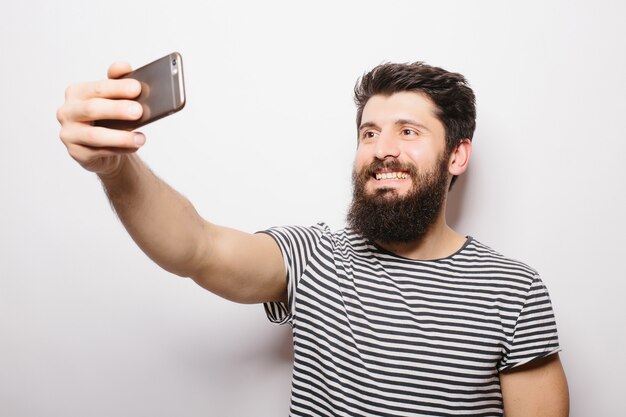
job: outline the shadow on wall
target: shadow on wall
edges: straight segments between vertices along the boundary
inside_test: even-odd
[[[200,375],[202,379],[211,378],[216,374],[222,375],[226,372],[233,372],[237,369],[264,368],[269,364],[276,366],[291,366],[293,362],[293,345],[292,330],[290,326],[284,325],[274,329],[271,333],[274,337],[260,338],[256,343],[239,343],[236,348],[215,344],[215,333],[211,334],[206,333],[189,334],[189,338],[180,345],[178,350],[173,353],[174,361],[182,364],[184,368],[192,374]],[[237,339],[244,342],[246,336],[242,334]],[[267,326],[275,326],[268,323]]]

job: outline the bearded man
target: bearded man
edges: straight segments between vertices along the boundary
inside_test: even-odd
[[[277,227],[252,235],[213,224],[201,218],[186,199],[155,176],[134,153],[146,142],[142,134],[93,126],[94,119],[138,119],[142,114],[135,100],[142,87],[133,79],[116,79],[131,70],[126,64],[114,64],[109,71],[110,80],[73,86],[58,113],[62,139],[72,156],[86,169],[98,174],[123,224],[143,251],[166,270],[192,279],[208,290],[239,303],[262,303],[271,322],[293,325],[294,359],[290,416],[503,416],[567,416],[569,403],[566,379],[558,355],[560,348],[550,298],[537,272],[524,263],[505,257],[472,237],[459,235],[445,223],[447,193],[457,177],[468,168],[476,116],[474,95],[463,76],[418,62],[411,64],[382,64],[363,76],[356,87],[358,143],[353,172],[353,197],[346,230],[332,231],[322,223],[311,227]]]

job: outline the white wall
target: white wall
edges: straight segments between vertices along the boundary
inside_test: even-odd
[[[270,416],[287,414],[290,370],[289,329],[269,325],[260,306],[233,305],[157,268],[136,248],[111,211],[95,177],[79,169],[60,144],[55,113],[68,83],[103,78],[110,61],[122,59],[138,66],[176,49],[184,55],[188,103],[183,112],[143,129],[149,141],[140,154],[156,172],[193,201],[199,211],[212,221],[249,231],[279,224],[311,224],[320,220],[341,228],[350,195],[349,179],[354,148],[354,109],[350,92],[357,77],[381,61],[423,61],[465,74],[477,92],[479,117],[471,169],[453,193],[451,221],[459,230],[539,269],[554,301],[572,397],[572,416],[621,416],[625,366],[624,249],[625,228],[624,119],[626,112],[626,7],[619,1],[502,2],[498,1],[209,2],[153,1],[57,2],[8,0],[0,4],[1,93],[0,216],[0,415],[10,417],[55,416]]]

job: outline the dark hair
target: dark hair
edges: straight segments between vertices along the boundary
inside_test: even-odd
[[[356,120],[358,129],[361,123],[363,109],[370,98],[375,95],[383,95],[388,96],[398,92],[408,91],[424,93],[434,102],[436,109],[435,115],[441,122],[445,128],[446,140],[446,153],[450,152],[464,139],[472,140],[476,122],[475,96],[464,76],[458,73],[449,72],[441,68],[428,65],[422,62],[404,64],[392,63],[384,63],[374,68],[358,80],[354,89],[354,99],[357,106],[357,113]],[[456,175],[452,180],[452,184],[456,181]]]

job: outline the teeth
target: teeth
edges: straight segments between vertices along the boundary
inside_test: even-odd
[[[408,174],[403,172],[389,172],[385,173],[379,173],[375,174],[375,178],[378,180],[387,179],[404,179],[408,178]]]

